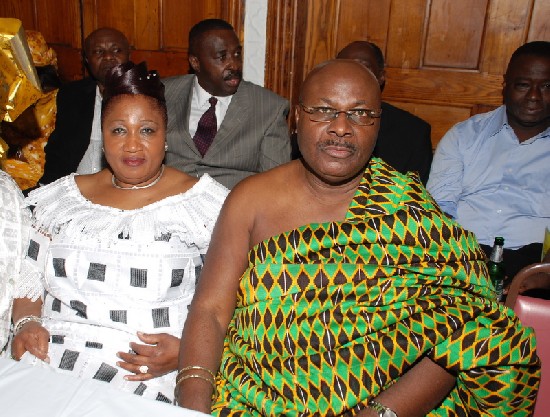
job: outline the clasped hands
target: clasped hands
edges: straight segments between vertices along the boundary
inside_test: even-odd
[[[137,332],[137,336],[143,344],[131,342],[129,347],[133,353],[117,352],[119,360],[116,365],[132,373],[123,377],[130,381],[144,381],[160,376],[177,369],[180,339],[167,333],[149,334]],[[49,333],[39,322],[29,322],[23,326],[19,332],[15,335],[12,344],[12,357],[17,361],[27,351],[41,360],[49,363],[48,349]]]
[[[134,374],[125,376],[125,379],[132,381],[143,381],[166,374],[177,369],[180,339],[165,333],[153,334],[149,334],[137,332],[138,337],[145,345],[133,342],[129,343],[133,353],[118,352],[117,355],[121,360],[116,365]],[[144,374],[143,370],[147,370]]]

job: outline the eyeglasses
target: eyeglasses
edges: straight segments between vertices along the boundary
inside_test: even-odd
[[[304,112],[308,113],[311,121],[318,122],[330,122],[336,119],[340,113],[344,113],[348,119],[354,124],[362,126],[366,126],[374,124],[374,119],[381,117],[382,109],[355,109],[344,111],[339,111],[330,107],[309,107],[300,102],[300,105]]]

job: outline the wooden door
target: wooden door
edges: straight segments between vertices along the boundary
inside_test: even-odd
[[[267,62],[276,64],[266,68],[266,85],[296,103],[300,84],[307,72],[318,63],[334,57],[340,49],[355,40],[368,40],[377,44],[385,54],[387,66],[387,79],[382,99],[422,117],[432,125],[432,142],[434,146],[450,127],[474,114],[495,108],[502,103],[501,89],[502,77],[512,52],[523,43],[534,40],[550,40],[550,1],[546,0],[276,0],[270,0],[269,9]]]

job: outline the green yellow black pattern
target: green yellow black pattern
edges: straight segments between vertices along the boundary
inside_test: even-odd
[[[423,354],[458,375],[456,388],[430,416],[528,416],[534,404],[540,376],[540,366],[531,329],[523,329],[511,311],[494,301],[494,292],[487,280],[484,258],[474,237],[442,213],[417,179],[399,174],[380,160],[373,159],[351,204],[346,221],[321,224],[311,224],[266,240],[249,252],[249,267],[241,279],[236,312],[228,330],[213,415],[323,415],[352,415],[371,398],[394,382]]]

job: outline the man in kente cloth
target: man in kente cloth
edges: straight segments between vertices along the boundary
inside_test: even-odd
[[[540,365],[531,328],[523,328],[511,310],[496,302],[482,254],[474,236],[441,212],[416,175],[402,175],[372,155],[380,122],[380,88],[372,72],[353,60],[335,60],[316,66],[304,81],[295,114],[301,159],[245,179],[232,190],[220,215],[183,334],[176,391],[181,406],[217,415],[329,416],[336,415],[379,416],[528,416],[532,412],[540,378]]]

